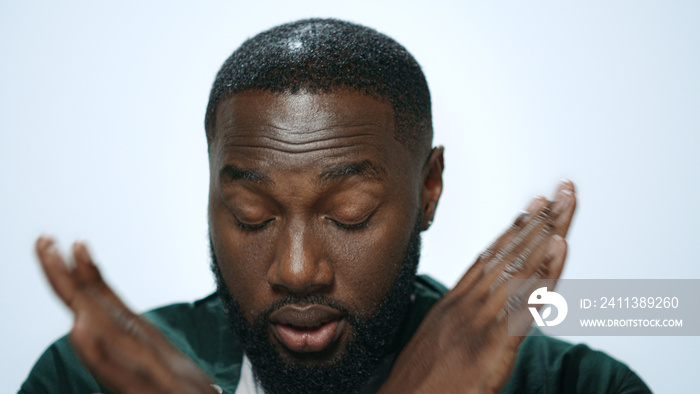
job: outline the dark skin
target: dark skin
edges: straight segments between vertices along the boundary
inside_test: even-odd
[[[210,183],[209,216],[214,249],[228,289],[251,321],[274,302],[288,294],[322,294],[363,318],[369,316],[390,286],[398,270],[422,198],[419,177],[410,176],[420,171],[425,159],[419,160],[393,137],[393,112],[390,106],[363,95],[348,92],[341,94],[316,95],[312,94],[276,95],[265,93],[240,94],[220,104],[217,113],[217,126],[214,139],[210,146]],[[351,334],[349,326],[342,325],[340,350]],[[429,193],[435,194],[433,207],[441,190],[440,177]],[[294,358],[293,354],[272,337],[282,355]],[[432,160],[439,160],[443,151],[439,149]]]
[[[213,245],[227,286],[250,321],[285,294],[323,294],[360,316],[370,316],[394,279],[419,209],[423,217],[422,229],[430,227],[442,191],[443,149],[424,146],[411,150],[394,138],[393,110],[388,103],[353,91],[341,90],[326,94],[277,94],[250,91],[227,99],[218,106],[215,131],[210,142],[210,185],[209,218]],[[560,185],[553,202],[538,196],[523,215],[477,261],[454,288],[433,307],[397,361],[381,392],[496,392],[508,380],[522,337],[509,336],[502,310],[508,305],[507,278],[559,278],[566,254],[565,238],[576,205],[573,184],[567,181]],[[118,392],[189,393],[212,392],[208,377],[155,329],[128,309],[103,280],[82,243],[73,244],[75,269],[67,268],[49,237],[37,240],[37,253],[51,286],[76,316],[70,340],[89,370],[104,384]],[[270,338],[285,359],[298,362],[315,362],[284,346],[271,331]],[[340,355],[352,333],[350,326],[341,324],[332,351]]]

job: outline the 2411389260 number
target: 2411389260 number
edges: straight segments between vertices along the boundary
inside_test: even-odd
[[[654,297],[651,296],[647,297],[600,297],[600,309],[613,308],[640,309],[678,309],[679,301],[678,297]]]

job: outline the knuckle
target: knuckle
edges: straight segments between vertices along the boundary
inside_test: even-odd
[[[568,244],[567,240],[562,238],[561,244],[562,256],[566,256],[568,252]]]
[[[94,343],[93,336],[90,328],[88,324],[84,319],[77,319],[70,333],[70,339],[73,344],[80,347],[93,345]]]

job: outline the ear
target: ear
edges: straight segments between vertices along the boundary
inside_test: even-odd
[[[433,149],[422,171],[421,211],[422,215],[422,220],[421,230],[425,230],[429,228],[433,221],[439,199],[441,195],[443,187],[443,182],[442,175],[444,168],[444,146],[438,146]]]

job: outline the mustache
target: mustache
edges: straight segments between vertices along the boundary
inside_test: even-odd
[[[271,314],[285,306],[290,305],[304,306],[305,305],[323,305],[334,309],[338,311],[342,318],[347,319],[350,324],[353,325],[360,320],[357,316],[349,312],[348,308],[331,298],[317,294],[308,294],[304,295],[292,294],[288,294],[275,301],[256,316],[253,317],[253,321],[248,323],[251,327],[256,326],[261,327],[269,323],[269,318]],[[242,313],[242,309],[237,300],[231,296],[227,286],[223,279],[219,264],[211,246],[211,262],[210,267],[215,277],[217,292],[221,299],[230,302],[232,307],[228,306],[226,301],[222,306],[227,313],[239,311]]]
[[[350,321],[357,320],[348,310],[348,309],[336,301],[325,296],[314,294],[302,295],[288,294],[274,302],[262,312],[259,315],[256,321],[263,322],[268,322],[271,314],[285,306],[290,305],[296,305],[300,306],[311,305],[321,305],[333,308],[339,312],[342,316]]]

